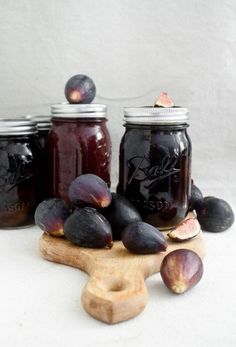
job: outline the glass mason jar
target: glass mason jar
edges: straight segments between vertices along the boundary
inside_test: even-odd
[[[39,198],[39,202],[40,202],[50,197],[49,193],[48,182],[48,176],[47,178],[48,170],[48,166],[46,150],[46,142],[48,134],[49,131],[52,125],[51,120],[52,116],[50,115],[27,115],[26,118],[31,120],[36,123],[38,131],[38,139],[40,150],[38,158],[38,162],[40,163],[39,168],[39,185],[40,189],[38,191]]]
[[[188,206],[190,190],[191,172],[191,143],[187,133],[188,121],[188,109],[179,107],[169,108],[145,107],[138,107],[136,108],[125,108],[125,114],[124,118],[126,131],[121,141],[120,150],[119,183],[117,189],[118,193],[122,194],[134,204],[146,222],[151,224],[162,230],[174,228],[177,225],[185,218],[188,211]]]
[[[0,228],[4,228],[21,227],[34,224],[34,212],[38,202],[38,153],[39,153],[36,124],[26,119],[16,118],[14,119],[0,119],[0,206]]]
[[[52,125],[51,120],[52,116],[50,115],[27,115],[26,118],[31,120],[37,124],[38,134],[38,136],[41,148],[44,149],[45,147],[47,136],[50,129]]]
[[[95,104],[70,104],[65,103],[52,105],[52,127],[48,135],[46,146],[47,150],[49,170],[49,184],[51,196],[64,198],[69,204],[68,193],[69,184],[78,176],[87,173],[91,173],[99,176],[110,186],[111,143],[110,136],[106,124],[107,120],[106,116],[107,110],[105,105]]]

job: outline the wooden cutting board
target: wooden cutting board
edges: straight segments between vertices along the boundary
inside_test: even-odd
[[[147,303],[148,295],[144,279],[159,271],[162,260],[166,254],[178,248],[185,248],[193,250],[202,258],[205,256],[205,245],[201,231],[198,236],[190,240],[184,242],[178,243],[172,241],[166,236],[168,243],[168,251],[150,255],[135,255],[126,250],[120,241],[114,242],[112,249],[95,249],[79,247],[64,239],[51,236],[44,233],[40,239],[40,253],[42,257],[50,261],[76,267],[86,272],[90,275],[90,279],[84,288],[82,294],[82,303],[85,310],[93,317],[101,321],[111,324],[127,320],[137,315],[143,310]]]

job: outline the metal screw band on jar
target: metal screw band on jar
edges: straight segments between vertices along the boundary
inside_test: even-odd
[[[39,131],[46,131],[50,130],[50,129],[52,125],[51,120],[52,116],[50,115],[26,115],[25,117],[30,120],[36,123]]]
[[[176,107],[167,108],[161,107],[128,107],[124,109],[124,122],[131,124],[145,124],[149,125],[154,124],[160,125],[183,124],[188,123],[189,118],[188,115],[188,108]]]
[[[0,136],[9,135],[24,135],[35,134],[38,132],[37,128],[37,124],[34,122],[25,118],[0,118]]]
[[[106,118],[107,113],[107,109],[106,105],[100,104],[76,104],[63,103],[59,104],[55,104],[51,106],[51,111],[54,118],[62,118],[66,117],[71,118]]]

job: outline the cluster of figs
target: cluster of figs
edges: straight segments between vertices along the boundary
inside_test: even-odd
[[[69,190],[70,208],[62,198],[51,198],[40,203],[35,212],[35,223],[45,232],[56,237],[62,237],[81,247],[98,248],[111,248],[114,240],[121,240],[125,248],[129,251],[136,254],[150,254],[167,251],[168,243],[164,234],[150,224],[143,222],[139,213],[133,205],[124,197],[116,193],[111,193],[106,183],[98,176],[91,174],[79,175],[71,184]],[[161,276],[166,286],[173,292],[179,294],[196,285],[201,279],[203,272],[203,264],[201,258],[193,251],[185,248],[181,248],[168,253],[163,259],[160,269]],[[233,224],[234,216],[231,207],[223,200],[212,197],[204,198],[198,188],[192,183],[192,194],[190,202],[191,208],[197,211],[197,215],[203,229],[216,232],[225,230]],[[167,234],[172,241],[181,242],[197,236],[201,228],[197,218],[187,218],[176,228]]]
[[[98,176],[91,174],[83,174],[76,178],[69,187],[69,197],[72,207],[70,208],[63,199],[55,198],[45,200],[38,205],[35,214],[35,223],[44,231],[54,236],[63,237],[75,244],[82,247],[97,248],[111,248],[113,244],[113,240],[121,240],[126,248],[130,251],[137,254],[148,254],[166,250],[167,244],[165,237],[160,231],[151,225],[143,222],[141,216],[133,205],[124,197],[116,193],[111,193],[107,184]]]

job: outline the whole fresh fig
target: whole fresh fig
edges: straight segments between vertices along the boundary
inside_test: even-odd
[[[64,232],[64,224],[66,220],[70,215],[70,211],[64,200],[57,198],[50,198],[52,199],[45,200],[38,205],[35,212],[35,224],[39,226],[43,231],[48,233],[54,236],[59,236],[57,237],[63,236]]]
[[[110,248],[112,245],[112,235],[111,228],[108,222],[105,217],[100,214],[94,209],[89,207],[86,207],[75,210],[72,214],[66,221],[64,225],[64,237],[73,243],[82,247],[95,248],[102,248],[106,247]]]
[[[112,227],[113,239],[118,240],[120,240],[122,232],[124,229],[126,227],[130,224],[137,221],[141,221],[142,219],[140,215],[134,206],[124,197],[116,193],[112,193],[112,200],[110,204],[107,208],[102,209],[101,212],[107,219],[111,226]]]
[[[201,206],[203,202],[203,195],[201,191],[196,185],[192,184],[191,187],[191,194],[189,204],[189,208],[191,211],[201,207]]]
[[[81,74],[79,74],[71,77],[67,82],[65,86],[65,96],[69,103],[74,104],[88,104],[92,102],[96,94],[96,87],[94,82],[89,76]]]
[[[106,207],[111,203],[112,197],[108,186],[105,181],[96,175],[92,174],[84,174],[79,176],[70,184],[69,189],[69,197],[74,206],[90,206],[96,208],[102,208]]]
[[[167,242],[163,234],[157,229],[151,225],[147,223],[143,222],[135,222],[130,224],[123,230],[122,235],[122,241],[125,247],[131,252],[137,254],[150,254],[159,252],[166,251],[167,247]]]
[[[219,232],[224,231],[231,227],[234,221],[234,215],[233,211],[231,207],[225,200],[210,196],[204,198],[204,200],[200,208],[197,208],[197,217],[200,224],[203,230],[211,232]]]
[[[171,252],[165,256],[161,264],[160,271],[161,276],[166,286],[173,292],[177,294],[183,293],[187,290],[196,285],[200,280],[202,276],[203,272],[203,264],[201,259],[198,254],[191,250],[187,249],[178,249]]]

